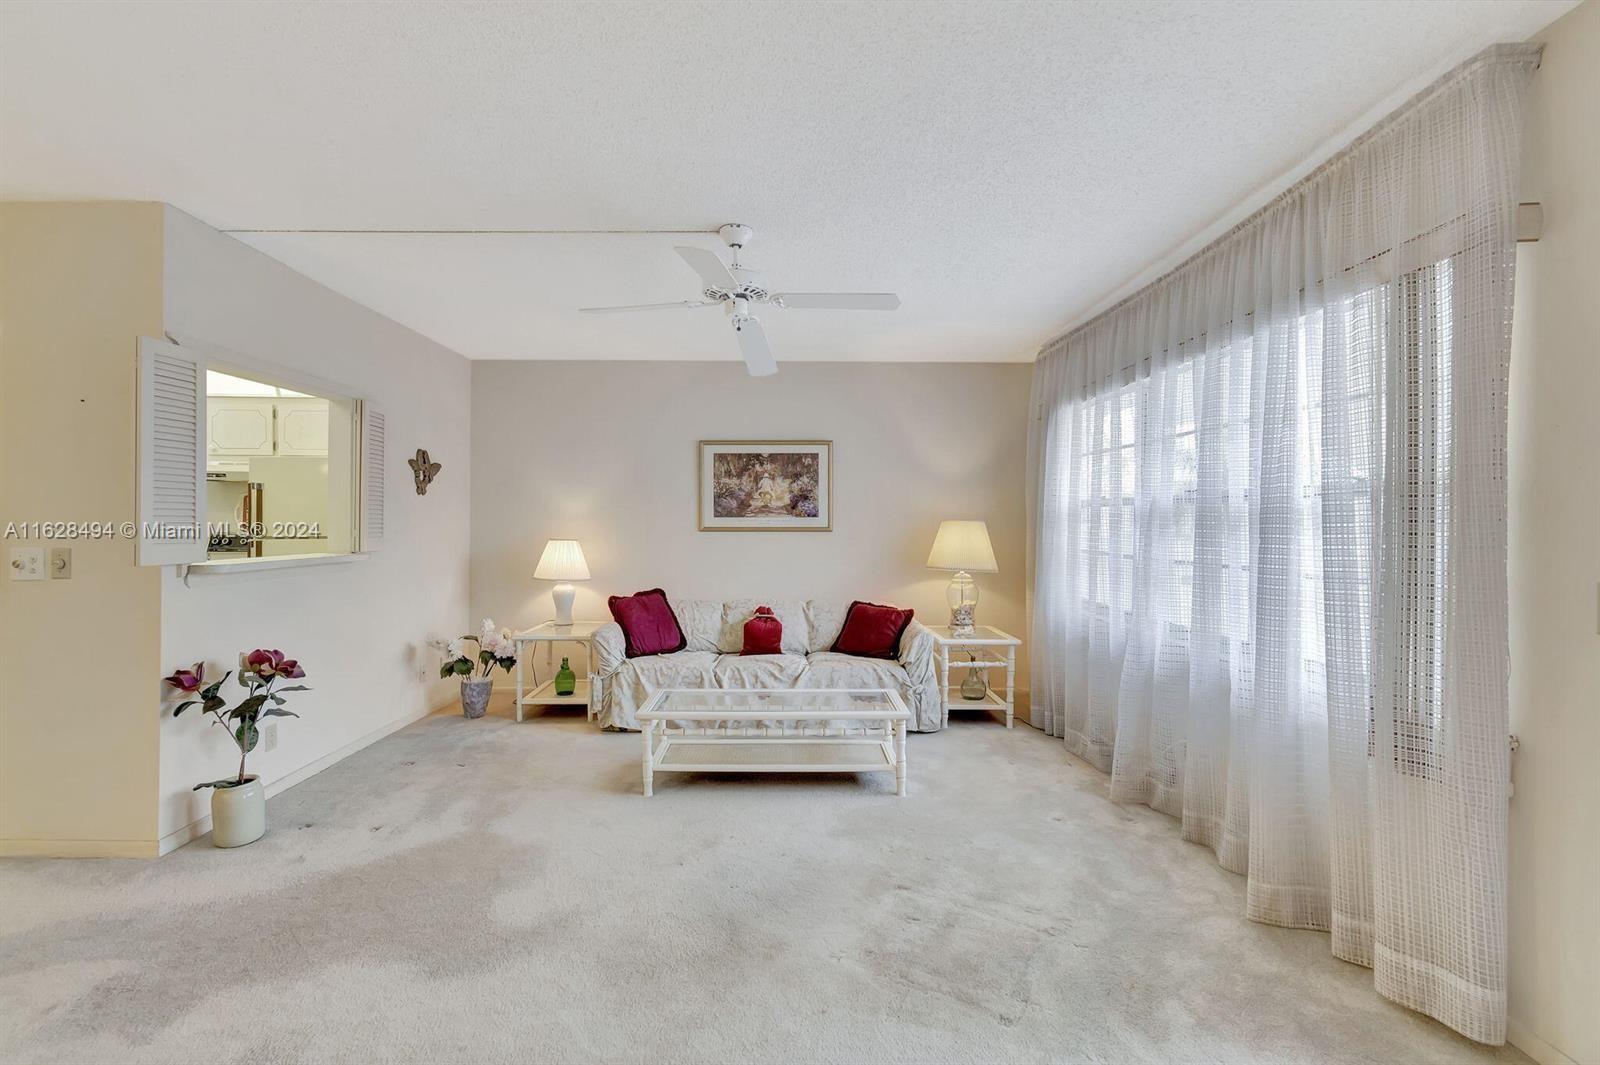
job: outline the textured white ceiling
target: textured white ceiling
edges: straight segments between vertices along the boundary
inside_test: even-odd
[[[709,4],[36,4],[0,3],[0,193],[9,198],[163,199],[220,228],[693,229],[741,220],[758,231],[744,258],[780,290],[896,290],[904,306],[894,314],[771,310],[763,315],[780,359],[1025,360],[1055,332],[1397,91],[1494,41],[1523,39],[1574,5],[1572,0],[1313,2]],[[670,246],[719,240],[658,235],[458,236],[292,234],[241,237],[291,266],[469,356],[491,358],[738,358],[725,321],[714,311],[589,318],[577,306],[691,299],[699,286]]]

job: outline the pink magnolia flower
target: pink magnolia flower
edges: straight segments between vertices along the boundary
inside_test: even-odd
[[[197,662],[191,669],[180,669],[163,679],[177,689],[187,694],[198,692],[203,683],[204,675],[204,667],[203,662]]]
[[[303,678],[306,674],[296,660],[287,658],[279,649],[256,649],[246,656],[246,668],[266,680],[276,676],[292,679]]]

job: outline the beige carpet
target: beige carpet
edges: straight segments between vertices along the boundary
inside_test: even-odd
[[[1488,1051],[1377,997],[1367,971],[1331,958],[1325,935],[1260,927],[1243,919],[1242,885],[1157,813],[1107,802],[1104,779],[1035,730],[972,722],[910,740],[911,797],[895,799],[890,778],[659,777],[655,799],[639,795],[639,736],[598,733],[578,718],[467,721],[443,714],[420,722],[270,801],[270,835],[242,851],[214,850],[205,838],[157,862],[9,860],[0,866],[0,1059],[7,1062],[928,1061],[1526,1061],[1513,1050]]]

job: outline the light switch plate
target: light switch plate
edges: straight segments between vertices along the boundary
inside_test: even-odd
[[[49,548],[49,579],[70,579],[72,575],[72,548],[59,546]]]
[[[10,553],[11,578],[16,581],[45,580],[45,552],[43,547],[12,546]]]

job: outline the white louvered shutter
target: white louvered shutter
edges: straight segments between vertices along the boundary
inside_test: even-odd
[[[385,418],[382,412],[363,401],[361,417],[360,551],[369,551],[382,546],[386,527],[386,471]]]
[[[206,559],[205,510],[205,367],[194,355],[166,341],[140,337],[137,361],[138,390],[137,423],[137,564],[159,565],[201,562]]]

